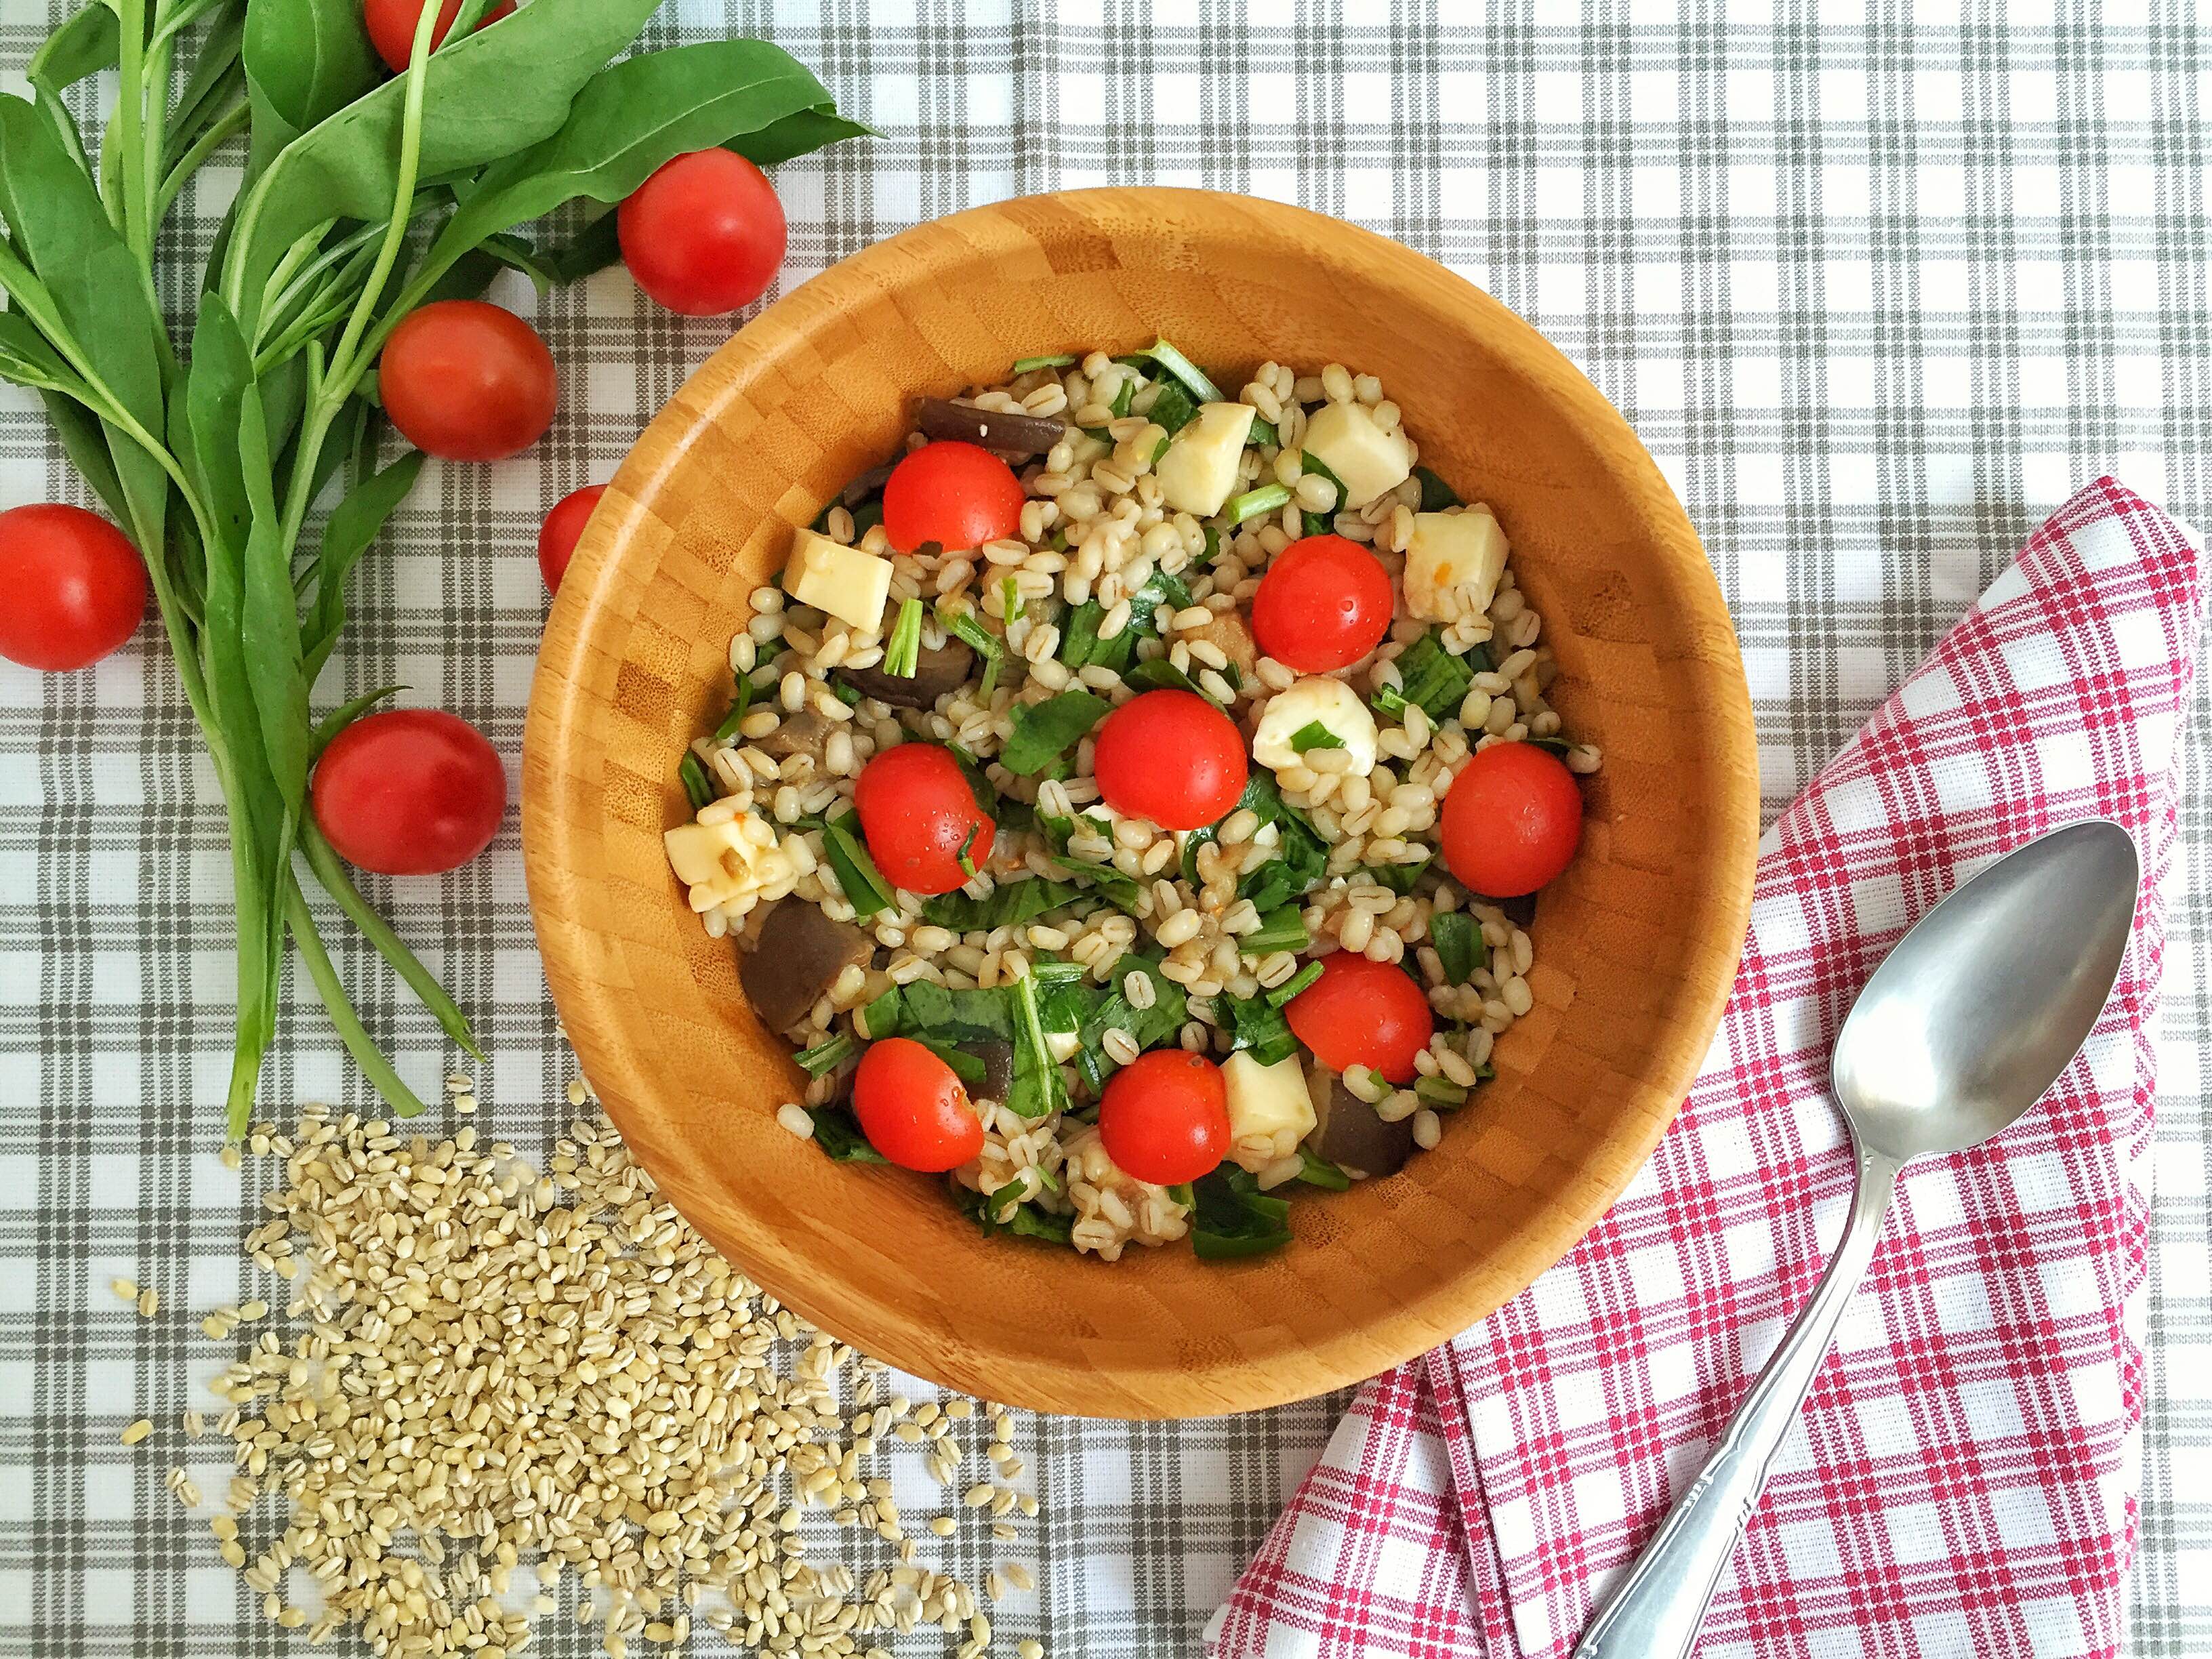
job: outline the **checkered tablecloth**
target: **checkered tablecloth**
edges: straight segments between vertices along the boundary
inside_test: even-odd
[[[918,219],[1018,192],[1146,179],[1273,195],[1358,221],[1448,262],[1534,322],[1591,374],[1653,449],[1705,539],[1741,634],[1761,734],[1763,792],[1775,811],[1909,669],[2057,501],[2105,471],[2198,526],[2212,522],[2212,319],[2205,257],[2212,54],[2191,0],[1909,4],[1878,0],[1481,7],[1177,0],[670,0],[648,39],[765,33],[801,57],[880,137],[780,169],[793,240],[783,285]],[[65,1656],[289,1652],[161,1488],[166,1462],[118,1446],[117,1430],[142,1412],[170,1421],[208,1365],[194,1312],[245,1292],[234,1248],[248,1193],[216,1160],[233,945],[221,806],[161,648],[150,635],[88,673],[45,678],[0,665],[0,1655]],[[634,434],[726,330],[653,309],[617,270],[538,304],[520,284],[501,296],[534,314],[564,369],[563,410],[547,441],[501,467],[433,468],[357,580],[356,621],[325,698],[396,680],[477,721],[513,761],[544,604],[531,539],[550,501],[611,471]],[[1335,1401],[1237,1419],[1141,1427],[1043,1419],[1023,1426],[1043,1502],[1041,1598],[1000,1623],[1062,1655],[1181,1656],[1328,1433]],[[2212,1649],[2212,1151],[2199,1081],[2212,1040],[2212,840],[2201,741],[2187,759],[2160,1048],[2151,1394],[2131,1650],[2174,1656]],[[447,881],[386,884],[379,896],[475,1016],[489,1049],[479,1121],[528,1147],[558,1121],[568,1071],[532,944],[512,820],[489,856]],[[82,495],[27,398],[0,392],[0,504]],[[447,1069],[434,1028],[356,950],[341,962],[418,1087]],[[264,1099],[358,1095],[313,1011],[295,1002]],[[60,12],[58,0],[0,0],[0,85],[21,90],[20,67]],[[106,1289],[122,1273],[160,1289],[165,1311],[141,1322]],[[197,266],[220,201],[188,199],[179,250]],[[540,1639],[548,1654],[592,1651],[574,1631]],[[2189,725],[2212,736],[2203,690]]]

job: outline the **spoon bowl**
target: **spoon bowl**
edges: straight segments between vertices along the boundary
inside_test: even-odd
[[[2141,877],[2136,849],[2124,829],[2106,820],[2073,823],[2021,846],[1943,899],[1902,938],[1863,988],[1838,1039],[1832,1062],[1832,1087],[1860,1146],[1898,1161],[1965,1149],[2003,1130],[2047,1091],[2089,1035],[2117,975],[2126,946]]]

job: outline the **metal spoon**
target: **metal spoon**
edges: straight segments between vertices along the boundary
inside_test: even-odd
[[[1832,1341],[1835,1328],[1875,1249],[1899,1171],[1913,1158],[1957,1152],[1997,1135],[2044,1095],[2088,1036],[2113,985],[2126,947],[2141,876],[2136,848],[2118,824],[2093,819],[2057,829],[2008,854],[1945,898],[1906,933],[1866,983],[1838,1035],[1832,1065],[1832,1089],[1849,1126],[1856,1158],[1856,1182],[1848,1221],[1833,1260],[1704,1466],[1574,1649],[1575,1659],[1674,1659],[1691,1653],[1713,1595],[1762,1492],[1776,1455]]]

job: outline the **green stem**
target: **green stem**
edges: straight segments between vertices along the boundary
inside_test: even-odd
[[[317,880],[362,933],[376,948],[457,1044],[478,1060],[486,1059],[465,1015],[437,981],[355,887],[332,848],[312,820],[302,825],[300,845]]]
[[[142,264],[149,264],[152,255],[149,185],[143,173],[146,88],[146,20],[144,0],[115,0],[119,34],[118,79],[120,83],[112,137],[118,149],[116,176],[125,240]]]
[[[424,1110],[423,1103],[404,1084],[364,1027],[325,947],[298,885],[288,870],[283,876],[283,910],[303,962],[340,1038],[361,1070],[399,1117],[413,1117]]]
[[[251,107],[242,99],[230,106],[197,139],[172,167],[161,185],[155,206],[155,218],[157,224],[165,218],[184,184],[219,146],[248,125]]]
[[[261,1063],[274,1036],[276,964],[270,948],[273,908],[255,851],[256,830],[234,764],[227,750],[211,743],[211,751],[228,811],[238,946],[237,1002],[233,1062],[227,1094],[228,1138],[234,1141],[243,1135],[249,1121]]]

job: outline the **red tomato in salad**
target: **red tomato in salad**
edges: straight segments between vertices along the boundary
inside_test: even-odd
[[[1561,874],[1574,857],[1582,836],[1583,803],[1573,775],[1556,756],[1530,743],[1496,743],[1474,754],[1451,782],[1439,813],[1444,861],[1454,877],[1475,891],[1494,898],[1533,893]]]
[[[1357,953],[1340,951],[1322,959],[1322,975],[1285,1006],[1285,1016],[1295,1036],[1329,1069],[1340,1073],[1354,1066],[1368,1066],[1393,1084],[1407,1084],[1415,1077],[1415,1056],[1428,1046],[1434,1031],[1434,1016],[1425,994],[1408,975],[1395,965],[1376,962]]]
[[[392,875],[438,874],[456,868],[484,850],[499,828],[507,800],[507,781],[496,752],[480,732],[457,716],[441,711],[407,708],[370,714],[349,726],[325,750],[313,775],[311,800],[318,826],[342,857],[362,868]]]
[[[1144,693],[1111,712],[1097,730],[1093,769],[1103,796],[1115,811],[1127,816],[1146,817],[1166,830],[1190,830],[1211,824],[1233,810],[1247,783],[1249,766],[1242,732],[1224,712],[1204,698],[1182,690],[1164,689]]]
[[[379,367],[379,391],[384,408],[403,435],[428,454],[452,460],[485,461],[509,457],[532,445],[550,427],[557,404],[557,374],[552,356],[539,336],[526,321],[497,306],[477,301],[453,300],[433,302],[408,315],[394,330],[383,349]]]
[[[991,854],[996,827],[976,800],[968,780],[949,751],[933,744],[906,742],[872,757],[855,783],[855,804],[867,848],[883,875],[898,887],[922,895],[939,895],[959,889]]]
[[[1144,1054],[1109,1079],[1102,1097],[1098,1121],[1099,1136],[1108,1155],[1119,1168],[1140,1180],[1166,1186],[1195,1180],[1217,1168],[1230,1147],[1231,1130],[1227,1112],[1225,1085],[1221,1069],[1206,1058],[1179,1049],[1159,1049]]]
[[[557,592],[582,532],[607,486],[597,484],[582,487],[563,497],[546,515],[538,537],[537,556],[548,592]]]
[[[890,1163],[917,1171],[940,1174],[976,1158],[984,1146],[984,1128],[957,1077],[945,1061],[918,1041],[890,1036],[872,1042],[863,1054],[853,1077],[854,1110],[870,1144]]]
[[[1394,604],[1390,576],[1372,552],[1340,535],[1308,536],[1289,545],[1269,563],[1252,601],[1252,625],[1261,649],[1299,673],[1327,673],[1355,663],[1378,647],[1390,629]]]
[[[897,551],[912,553],[926,543],[935,543],[947,550],[967,550],[1018,534],[1024,497],[1023,487],[1010,465],[983,448],[960,441],[938,441],[911,453],[896,465],[885,485],[883,501],[884,532]]]
[[[144,612],[148,589],[143,562],[132,544],[107,520],[76,506],[54,503],[21,506],[0,515],[0,657],[33,669],[56,672],[82,667],[109,655],[131,636]]]
[[[395,74],[405,70],[410,59],[413,37],[426,0],[364,0],[362,15],[367,32],[378,55]],[[444,42],[459,14],[461,0],[445,0],[434,27],[429,49],[434,52]],[[487,10],[477,27],[482,28],[512,15],[516,9],[513,0],[499,0]]]
[[[768,289],[780,267],[787,243],[787,219],[771,182],[755,163],[726,149],[709,149],[676,156],[656,170],[617,209],[617,231],[623,260],[641,289],[663,307],[681,314],[702,316],[728,313],[752,302]]]

